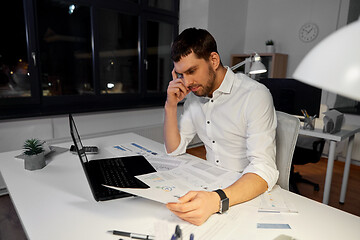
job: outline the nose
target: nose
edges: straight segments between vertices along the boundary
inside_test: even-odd
[[[187,88],[193,84],[193,80],[191,78],[187,77],[184,76],[183,78],[183,82],[185,86],[186,88],[187,86]]]

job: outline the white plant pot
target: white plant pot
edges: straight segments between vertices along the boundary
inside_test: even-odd
[[[266,45],[266,52],[269,53],[274,53],[275,52],[275,48],[274,45]]]
[[[44,168],[46,165],[45,159],[45,155],[43,151],[42,153],[35,155],[29,155],[25,156],[24,161],[24,166],[26,170],[36,170]]]

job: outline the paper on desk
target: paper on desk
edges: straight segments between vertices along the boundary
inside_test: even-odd
[[[173,219],[160,220],[154,224],[155,234],[157,240],[169,240],[174,231],[176,225],[179,225],[182,231],[183,239],[189,239],[190,234],[193,233],[196,240],[210,240],[225,239],[229,239],[229,236],[233,235],[233,231],[236,231],[236,227],[233,226],[243,225],[245,221],[247,225],[250,220],[250,222],[255,221],[257,208],[251,207],[245,207],[240,204],[231,207],[226,213],[222,214],[213,214],[205,223],[200,226],[197,226],[178,219],[173,220]],[[162,226],[168,226],[166,228]],[[239,239],[239,235],[238,237],[235,239]]]
[[[261,195],[260,196],[261,201],[260,206],[258,211],[260,212],[283,213],[298,213],[298,212],[294,205],[290,202],[286,201],[281,193],[281,189],[279,186],[275,186],[270,192],[266,192]]]
[[[181,158],[177,157],[169,156],[155,151],[146,146],[144,146],[134,142],[119,144],[107,148],[105,149],[115,156],[128,156],[141,155],[145,157],[157,171],[164,171],[173,169],[190,161],[185,158],[181,157]]]
[[[147,184],[151,188],[145,189],[123,188],[111,187],[111,188],[130,193],[139,196],[163,203],[173,202],[177,202],[179,197],[180,197],[192,190],[204,190],[211,191],[220,188],[224,188],[230,185],[240,178],[241,174],[237,172],[230,171],[213,165],[202,160],[200,161],[195,161],[168,171],[158,172],[141,175],[135,177]]]
[[[224,188],[230,185],[240,178],[241,174],[237,172],[218,167],[212,164],[202,160],[190,162],[168,171],[161,172],[155,173],[164,181],[170,181],[174,184],[188,190],[205,190],[209,191],[218,189],[219,188]],[[138,179],[144,182],[150,186],[156,187],[157,181],[154,181],[152,177],[152,173],[148,174],[137,176]]]
[[[157,152],[150,150],[150,149],[139,144],[134,142],[128,142],[130,143],[126,143],[114,145],[110,147],[107,147],[106,150],[107,150],[116,156],[125,156],[144,155],[150,155],[148,154],[154,155],[158,154]]]

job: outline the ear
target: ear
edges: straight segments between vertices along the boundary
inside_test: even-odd
[[[220,57],[218,53],[214,52],[213,51],[210,55],[209,59],[211,66],[212,66],[214,71],[217,70],[218,66],[219,68],[220,62]]]

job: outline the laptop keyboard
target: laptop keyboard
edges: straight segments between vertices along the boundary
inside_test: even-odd
[[[121,159],[108,159],[105,160],[101,160],[100,163],[101,170],[103,174],[105,183],[107,185],[121,187],[137,187],[132,175],[127,175],[127,171],[123,164]]]

